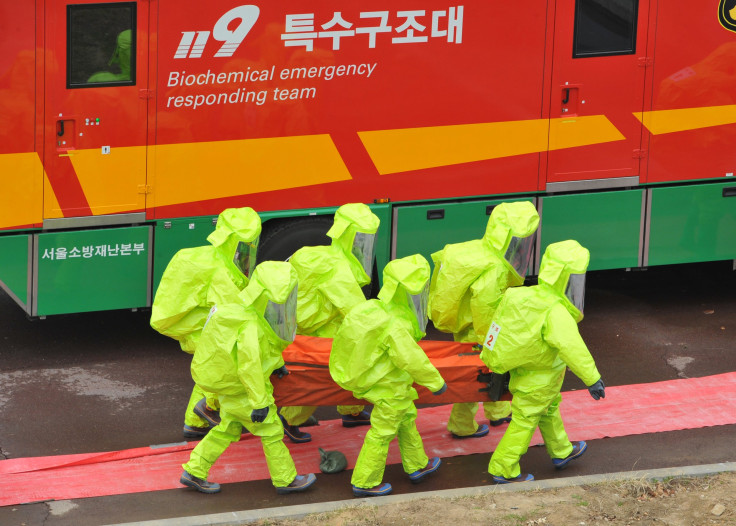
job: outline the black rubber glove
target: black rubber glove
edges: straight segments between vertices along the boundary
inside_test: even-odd
[[[444,393],[447,389],[447,385],[445,382],[442,387],[437,391],[432,393],[434,395],[440,395]]]
[[[601,378],[594,384],[588,387],[589,392],[593,399],[598,400],[601,398],[605,398],[605,386]]]
[[[250,417],[252,422],[259,423],[263,422],[267,416],[269,412],[269,407],[264,407],[266,408],[252,410]]]
[[[289,372],[285,365],[277,369],[272,372],[272,375],[276,375],[280,379],[289,374]]]

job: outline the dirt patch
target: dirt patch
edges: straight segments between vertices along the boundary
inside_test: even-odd
[[[404,503],[375,506],[362,505],[328,513],[311,515],[299,520],[273,520],[256,522],[259,526],[332,525],[336,526],[361,525],[471,525],[526,526],[541,525],[574,526],[658,524],[677,526],[695,526],[715,524],[736,524],[736,473],[725,473],[714,476],[653,481],[647,480],[610,482],[566,488],[513,493],[493,493],[482,496],[446,499],[437,497]]]

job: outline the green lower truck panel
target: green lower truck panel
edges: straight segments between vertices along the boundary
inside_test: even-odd
[[[495,206],[501,203],[526,200],[533,202],[532,199],[511,198],[477,201],[455,202],[442,202],[429,205],[405,206],[397,206],[394,210],[394,221],[395,237],[394,241],[395,259],[418,253],[424,256],[432,266],[431,254],[443,248],[447,244],[483,238],[490,213]]]
[[[187,218],[158,221],[155,227],[155,251],[153,275],[153,292],[154,296],[163,273],[171,259],[179,249],[207,245],[207,238],[215,228],[217,216],[205,217]]]
[[[20,305],[28,312],[28,300],[31,293],[30,289],[31,282],[29,276],[29,262],[32,256],[32,234],[20,234],[0,237],[0,286]]]
[[[150,290],[149,286],[152,260],[152,228],[148,226],[41,233],[34,234],[33,275],[33,300],[30,314],[35,316],[117,309],[145,307],[151,304]]]
[[[653,266],[658,265],[736,259],[736,180],[729,183],[706,184],[650,189],[650,225],[648,245],[648,257],[643,264]]]
[[[207,236],[213,231],[215,216],[157,221],[154,225],[99,228],[84,230],[31,231],[0,235],[0,287],[31,316],[145,307],[150,305],[161,277],[172,256],[181,248],[205,245]],[[541,217],[540,235],[532,273],[538,273],[540,256],[549,244],[573,238],[590,250],[591,256],[589,270],[598,270],[736,259],[736,181],[547,196],[537,198]],[[381,219],[376,254],[379,272],[390,257],[398,258],[417,253],[422,254],[431,263],[431,254],[448,244],[482,238],[492,208],[503,202],[526,200],[535,202],[535,197],[440,202],[417,205],[372,205],[373,210]],[[305,214],[303,210],[262,213],[264,225],[270,220]],[[334,209],[316,209],[309,214],[331,213]]]
[[[642,189],[583,194],[550,196],[542,198],[541,215],[541,251],[542,255],[549,244],[573,238],[590,251],[590,259],[589,270],[596,270],[637,267],[640,265],[644,193]]]

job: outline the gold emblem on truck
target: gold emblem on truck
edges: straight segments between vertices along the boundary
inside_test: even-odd
[[[724,28],[731,31],[736,32],[736,0],[720,0],[719,7],[719,21]]]

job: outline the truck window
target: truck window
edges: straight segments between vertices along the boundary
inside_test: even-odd
[[[581,58],[595,56],[622,55],[635,53],[636,43],[638,4],[638,0],[576,0],[573,58]]]
[[[136,2],[125,2],[123,3],[74,5],[69,5],[67,9],[67,88],[135,85]]]

